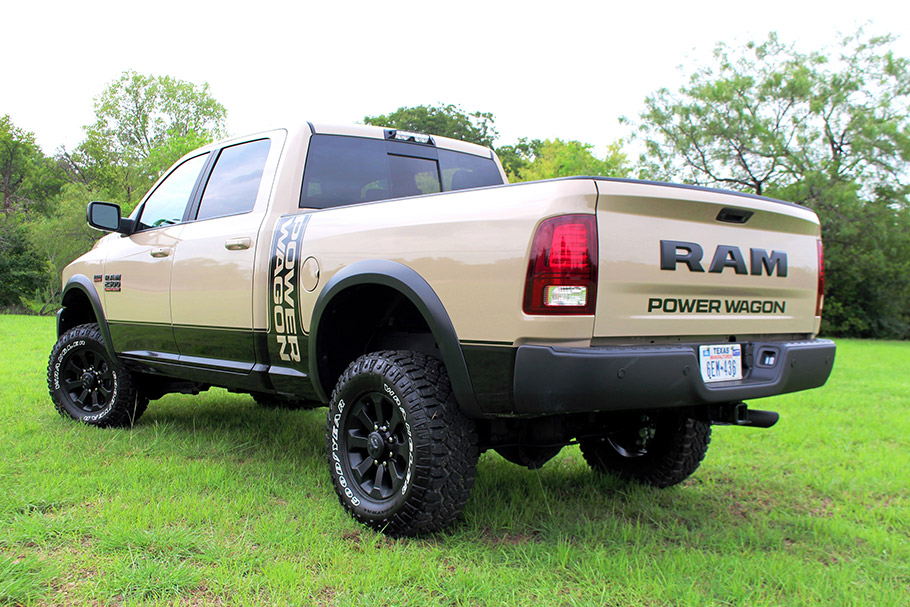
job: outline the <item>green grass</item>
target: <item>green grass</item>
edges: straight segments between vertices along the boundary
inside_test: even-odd
[[[481,457],[476,486],[461,521],[446,533],[420,539],[392,540],[359,526],[342,511],[331,487],[323,454],[324,409],[302,412],[260,409],[249,398],[216,389],[196,397],[173,395],[155,402],[133,430],[101,430],[66,421],[55,412],[47,394],[44,366],[55,337],[52,318],[0,316],[0,592],[0,604],[201,605],[695,605],[908,605],[910,590],[910,343],[840,341],[834,375],[824,389],[749,403],[781,412],[783,420],[771,430],[717,427],[706,461],[689,481],[669,491],[638,487],[589,473],[576,447],[567,449],[538,472],[517,468],[490,452]]]

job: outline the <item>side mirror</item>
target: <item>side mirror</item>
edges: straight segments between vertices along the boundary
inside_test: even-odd
[[[133,221],[129,219],[122,219],[119,205],[106,202],[94,201],[89,203],[87,210],[87,221],[90,226],[96,229],[109,232],[116,232],[127,234],[132,233]]]

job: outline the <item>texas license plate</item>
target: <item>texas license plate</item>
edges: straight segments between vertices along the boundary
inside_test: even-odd
[[[742,350],[740,344],[724,344],[720,345],[703,345],[699,347],[700,366],[702,377],[705,383],[709,383],[742,379]]]

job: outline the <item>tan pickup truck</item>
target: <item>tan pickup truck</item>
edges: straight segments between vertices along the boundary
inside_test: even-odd
[[[749,409],[743,400],[821,386],[831,373],[836,345],[817,338],[824,291],[819,221],[813,211],[787,202],[706,188],[616,179],[581,177],[508,185],[498,159],[490,150],[446,138],[365,126],[335,127],[309,124],[223,141],[189,153],[161,177],[128,219],[112,203],[90,203],[88,223],[110,233],[65,270],[63,303],[48,369],[50,395],[61,414],[98,426],[132,425],[151,401],[171,392],[195,393],[215,385],[250,394],[261,404],[297,407],[328,405],[326,444],[329,469],[341,502],[358,520],[395,536],[435,531],[454,520],[467,502],[479,453],[492,448],[509,461],[532,468],[541,466],[567,444],[578,444],[592,469],[659,486],[676,485],[695,471],[709,446],[711,423],[771,427],[778,414]]]

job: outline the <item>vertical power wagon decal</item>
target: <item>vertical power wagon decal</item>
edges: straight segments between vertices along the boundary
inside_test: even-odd
[[[298,294],[299,274],[299,263],[304,232],[309,218],[309,214],[300,214],[279,218],[271,251],[269,302],[270,317],[269,350],[272,363],[301,363],[302,358],[306,359],[306,337],[304,333],[299,312],[300,307]]]

